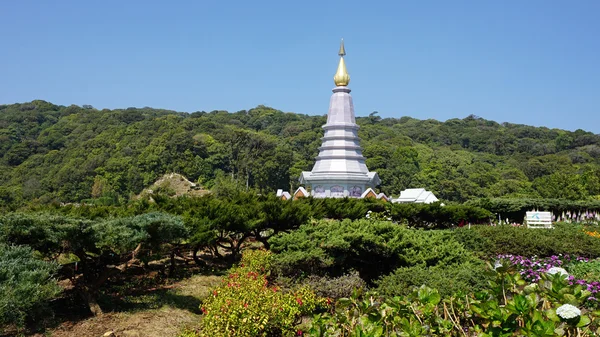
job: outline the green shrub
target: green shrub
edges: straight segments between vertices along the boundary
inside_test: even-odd
[[[600,256],[600,245],[598,239],[584,233],[583,229],[580,225],[558,223],[553,230],[537,229],[529,229],[525,227],[515,227],[507,225],[499,226],[473,226],[469,228],[460,228],[453,231],[453,237],[469,250],[474,252],[478,255],[493,257],[499,254],[508,254],[526,256],[535,256],[544,257],[553,255],[564,254],[594,258]]]
[[[583,263],[577,263],[570,265],[566,267],[568,271],[575,279],[584,280],[588,282],[600,282],[600,258],[595,260],[591,260],[587,262]]]
[[[266,277],[272,253],[266,251],[258,250],[245,252],[239,266],[231,269],[228,276],[223,279],[221,284],[212,290],[212,294],[204,302],[201,307],[204,317],[201,324],[201,336],[209,336],[213,337],[224,336],[293,336],[296,332],[295,327],[302,316],[313,312],[324,301],[316,296],[311,290],[305,287],[286,292],[275,286],[270,285]]]
[[[45,258],[54,259],[63,254],[73,254],[77,259],[79,271],[83,274],[75,280],[74,285],[78,292],[85,296],[92,313],[100,313],[101,309],[96,303],[95,298],[101,286],[112,276],[124,272],[118,266],[131,260],[133,254],[137,251],[136,258],[145,259],[152,254],[169,252],[173,255],[178,245],[188,234],[181,218],[163,213],[150,213],[132,217],[112,219],[97,222],[45,214],[25,214],[15,213],[0,216],[0,242],[27,245]],[[175,263],[171,263],[171,274]]]
[[[354,291],[366,288],[366,282],[362,279],[361,279],[357,271],[351,271],[350,273],[342,275],[338,277],[334,277],[311,275],[303,279],[299,280],[297,278],[283,277],[277,278],[275,282],[283,288],[291,288],[299,286],[306,286],[315,292],[318,296],[330,299],[336,299],[351,296]]]
[[[589,211],[600,211],[600,200],[578,200],[556,199],[515,198],[497,198],[487,199],[477,199],[469,201],[465,204],[483,208],[493,213],[498,215],[503,219],[507,219],[521,223],[525,217],[526,212],[534,209],[551,211],[558,216],[565,212],[577,212],[586,213]]]
[[[387,205],[380,200],[369,198],[364,199],[348,198],[304,198],[294,201],[296,203],[309,205],[312,213],[312,217],[316,219],[338,219],[336,220],[349,219],[354,220],[364,218],[366,214],[369,210],[375,212],[382,212],[386,209]]]
[[[39,317],[46,312],[48,301],[56,297],[62,291],[53,276],[58,271],[58,264],[50,263],[34,258],[32,248],[25,246],[11,246],[0,243],[0,333],[3,327],[14,324],[19,330],[23,328],[27,317]]]
[[[361,278],[369,283],[374,280],[400,267],[419,265],[427,266],[456,264],[468,260],[472,255],[447,232],[416,230],[388,222],[374,222],[366,220],[321,221],[316,224],[303,225],[298,230],[276,236],[270,240],[271,248],[276,254],[274,258],[274,270],[281,276],[298,276],[314,274],[324,276],[337,277],[354,270],[358,271]]]
[[[406,295],[412,292],[414,287],[418,287],[422,285],[437,289],[442,296],[449,296],[461,293],[465,294],[469,292],[478,291],[482,289],[487,285],[488,279],[485,272],[485,265],[481,260],[473,259],[475,260],[453,265],[439,265],[427,267],[421,265],[399,268],[389,275],[383,277],[377,281],[377,286],[376,291],[382,295],[391,297],[401,295]]]
[[[443,207],[441,203],[423,204],[404,204],[400,203],[391,205],[391,218],[395,221],[407,224],[411,227],[418,228],[438,229],[447,228],[453,228],[457,226],[462,222],[473,223],[488,223],[492,214],[488,211],[482,208],[465,205],[447,205]]]

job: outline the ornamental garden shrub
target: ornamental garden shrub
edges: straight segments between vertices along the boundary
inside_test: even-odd
[[[71,254],[76,257],[81,277],[73,277],[72,281],[77,294],[87,303],[92,313],[96,314],[103,312],[96,300],[99,290],[110,277],[123,273],[125,265],[135,257],[143,260],[158,252],[170,253],[172,262],[178,245],[187,235],[187,231],[180,217],[159,213],[151,213],[130,217],[95,221],[44,214],[27,214],[16,213],[0,216],[0,242],[29,246],[43,257],[51,260],[65,254]],[[72,272],[67,274],[76,275]]]
[[[239,266],[232,268],[219,286],[213,289],[211,295],[202,303],[201,307],[204,317],[201,323],[200,336],[222,337],[237,336],[243,337],[258,336],[294,336],[301,317],[314,312],[317,307],[324,305],[325,300],[316,296],[314,292],[306,287],[285,291],[278,287],[269,283],[267,279],[270,269],[272,253],[262,250],[249,250],[244,252]]]
[[[338,219],[336,220],[349,219],[354,220],[363,218],[368,211],[377,212],[383,212],[388,205],[380,200],[369,198],[364,199],[348,198],[302,198],[295,201],[297,203],[310,205],[313,218],[318,219]]]
[[[485,262],[475,258],[470,261],[451,265],[437,265],[428,267],[421,265],[399,268],[390,274],[382,277],[377,283],[376,291],[380,294],[390,297],[401,295],[405,295],[411,292],[414,287],[425,285],[431,288],[437,289],[442,296],[449,296],[457,294],[464,294],[475,291],[479,291],[487,286],[489,279],[485,272]]]
[[[509,254],[525,256],[537,256],[544,257],[561,254],[567,254],[592,258],[600,257],[600,239],[587,235],[581,226],[574,224],[557,223],[554,229],[529,229],[525,227],[515,227],[507,225],[493,226],[471,226],[471,228],[458,228],[452,232],[453,237],[460,242],[469,250],[483,256],[493,257],[499,254]]]
[[[436,290],[423,286],[416,288],[407,295],[392,297],[382,297],[376,293],[366,294],[355,293],[353,297],[338,300],[329,312],[315,316],[306,335],[311,336],[523,336],[540,337],[567,336],[587,337],[599,335],[600,313],[583,306],[590,292],[580,285],[570,284],[566,276],[559,274],[543,274],[539,282],[532,284],[524,281],[512,266],[499,264],[493,265],[488,264],[489,284],[482,290],[462,296],[443,296]]]
[[[12,246],[0,243],[0,334],[4,327],[13,326],[19,330],[25,327],[26,319],[40,319],[49,312],[47,306],[50,300],[58,296],[61,291],[54,276],[58,269],[58,264],[46,262],[34,257],[34,253],[30,247],[24,246]]]
[[[495,214],[503,219],[508,219],[512,221],[520,222],[524,219],[526,212],[534,209],[551,211],[556,215],[562,215],[563,212],[575,212],[579,213],[596,212],[600,211],[600,201],[596,200],[579,200],[557,199],[512,198],[494,198],[488,199],[484,198],[471,200],[466,202],[467,205],[471,205],[483,208]]]
[[[355,269],[368,284],[384,275],[388,274],[398,268],[420,265],[425,267],[439,265],[453,265],[470,260],[473,256],[446,231],[430,231],[410,229],[387,221],[372,221],[364,220],[324,221],[303,225],[298,230],[273,237],[270,241],[272,251],[276,253],[274,257],[274,270],[279,275],[300,277],[304,275],[316,275],[336,277]]]
[[[391,216],[394,221],[404,223],[413,228],[440,229],[447,228],[453,228],[462,223],[489,223],[492,213],[482,208],[466,205],[458,205],[454,204],[442,206],[440,202],[429,204],[416,204],[410,203],[404,204],[400,203],[391,205]]]

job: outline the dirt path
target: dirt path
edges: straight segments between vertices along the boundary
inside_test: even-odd
[[[74,323],[65,323],[50,332],[45,336],[60,337],[68,337],[72,336],[85,337],[101,337],[106,333],[111,331],[118,337],[161,337],[176,336],[182,329],[197,326],[200,316],[185,310],[173,308],[163,308],[161,309],[137,312],[135,313],[111,313],[105,314],[100,317],[95,317]],[[41,337],[44,335],[37,335]]]
[[[125,309],[118,312],[109,312],[97,317],[92,317],[74,322],[67,321],[54,328],[47,331],[43,334],[36,334],[31,337],[69,337],[73,336],[80,337],[100,337],[112,331],[115,337],[175,337],[185,328],[192,328],[197,326],[201,318],[199,307],[201,300],[207,296],[210,288],[219,283],[221,278],[217,276],[196,275],[172,284],[164,288],[159,288],[139,295],[122,297],[120,305]]]

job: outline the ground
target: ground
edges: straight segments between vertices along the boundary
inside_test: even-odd
[[[220,276],[212,275],[195,275],[173,282],[168,282],[163,285],[132,293],[125,296],[110,299],[110,303],[105,303],[103,307],[113,308],[110,312],[106,312],[102,315],[75,320],[71,319],[65,320],[54,327],[48,329],[43,333],[34,334],[33,337],[65,337],[69,336],[86,337],[99,337],[112,331],[116,337],[167,337],[176,336],[185,328],[197,327],[201,316],[199,305],[204,297],[208,295],[209,289],[220,281]]]

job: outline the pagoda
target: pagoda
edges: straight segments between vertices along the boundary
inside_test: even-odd
[[[313,168],[310,172],[306,171],[301,174],[299,181],[308,188],[310,195],[317,198],[338,197],[354,197],[359,198],[363,197],[368,193],[374,193],[372,189],[381,183],[376,172],[368,171],[359,141],[358,132],[359,127],[356,123],[353,103],[348,86],[350,77],[347,71],[344,58],[346,54],[342,39],[339,52],[340,59],[334,79],[335,87],[331,97],[327,119],[327,123],[323,125],[324,133],[321,146]]]

